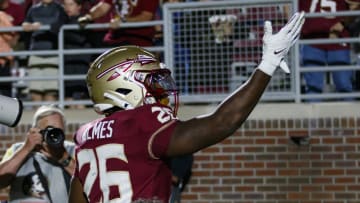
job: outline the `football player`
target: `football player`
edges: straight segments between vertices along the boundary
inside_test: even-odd
[[[72,181],[69,201],[73,203],[86,202],[119,202],[123,203],[136,202],[168,202],[171,190],[171,170],[169,166],[169,159],[176,156],[194,153],[198,151],[221,141],[235,132],[247,118],[259,100],[277,67],[289,72],[288,67],[284,60],[290,48],[298,39],[304,20],[304,13],[295,13],[286,25],[277,33],[273,35],[271,22],[266,21],[264,25],[263,50],[263,56],[261,62],[247,82],[221,103],[212,113],[184,121],[178,120],[176,116],[178,103],[176,86],[168,68],[157,60],[153,54],[146,50],[135,46],[123,46],[112,49],[99,56],[92,64],[87,75],[87,84],[91,98],[94,103],[95,111],[106,116],[83,125],[76,133],[74,139],[77,145],[76,152],[77,167]],[[174,97],[173,101],[174,105],[169,106],[170,97]]]

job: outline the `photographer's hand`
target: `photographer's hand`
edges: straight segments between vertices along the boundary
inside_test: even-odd
[[[27,150],[28,152],[29,153],[35,149],[39,146],[41,146],[43,139],[41,134],[40,133],[40,129],[36,128],[30,128],[30,130],[28,131],[24,146],[23,148]]]
[[[45,142],[43,142],[42,146],[44,147],[39,151],[42,153],[47,157],[56,161],[59,161],[63,156],[66,151],[64,147],[63,146],[61,147],[56,148],[52,147],[48,144]]]
[[[55,147],[52,147],[45,142],[43,144],[43,149],[39,151],[50,159],[51,159],[64,167],[67,172],[71,175],[72,175],[73,171],[75,168],[75,162],[71,155],[67,152],[64,146],[53,148]]]
[[[42,153],[50,159],[54,160],[55,161],[59,164],[63,166],[66,171],[71,175],[73,174],[75,167],[75,161],[72,157],[66,150],[64,147],[56,148],[54,148],[49,145],[45,144],[43,144],[44,148],[41,152]]]

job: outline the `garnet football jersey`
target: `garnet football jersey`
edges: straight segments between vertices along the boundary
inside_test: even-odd
[[[111,200],[118,202],[130,202],[138,200],[161,200],[161,202],[168,202],[171,186],[171,171],[169,167],[165,156],[170,138],[177,121],[173,116],[169,107],[158,104],[142,106],[132,110],[120,111],[116,112],[109,116],[89,123],[82,126],[75,134],[75,142],[77,143],[76,154],[77,167],[74,176],[79,178],[83,186],[84,191],[90,202],[108,202]]]
[[[329,38],[330,28],[338,22],[341,22],[343,19],[343,17],[338,17],[333,16],[329,17],[318,17],[314,18],[312,17],[306,18],[305,22],[302,29],[301,38],[306,39]],[[343,0],[299,0],[299,10],[308,13],[322,13],[342,11],[348,10],[347,3]],[[325,44],[313,45],[319,48],[328,50],[347,49],[350,47],[346,44]],[[349,32],[345,30],[340,34],[340,37],[349,37]]]

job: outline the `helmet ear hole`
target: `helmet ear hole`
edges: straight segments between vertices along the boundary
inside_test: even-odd
[[[123,88],[117,88],[116,91],[118,93],[123,94],[121,95],[126,95],[130,93],[132,90],[131,89]]]

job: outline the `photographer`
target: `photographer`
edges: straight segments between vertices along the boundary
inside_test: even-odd
[[[65,140],[65,135],[63,131],[65,127],[65,118],[63,112],[58,108],[51,106],[41,106],[34,114],[32,126],[27,134],[25,142],[13,144],[6,152],[0,165],[0,189],[10,185],[9,202],[43,202],[60,203],[67,202],[70,179],[75,166],[75,161],[73,160],[74,144]]]

